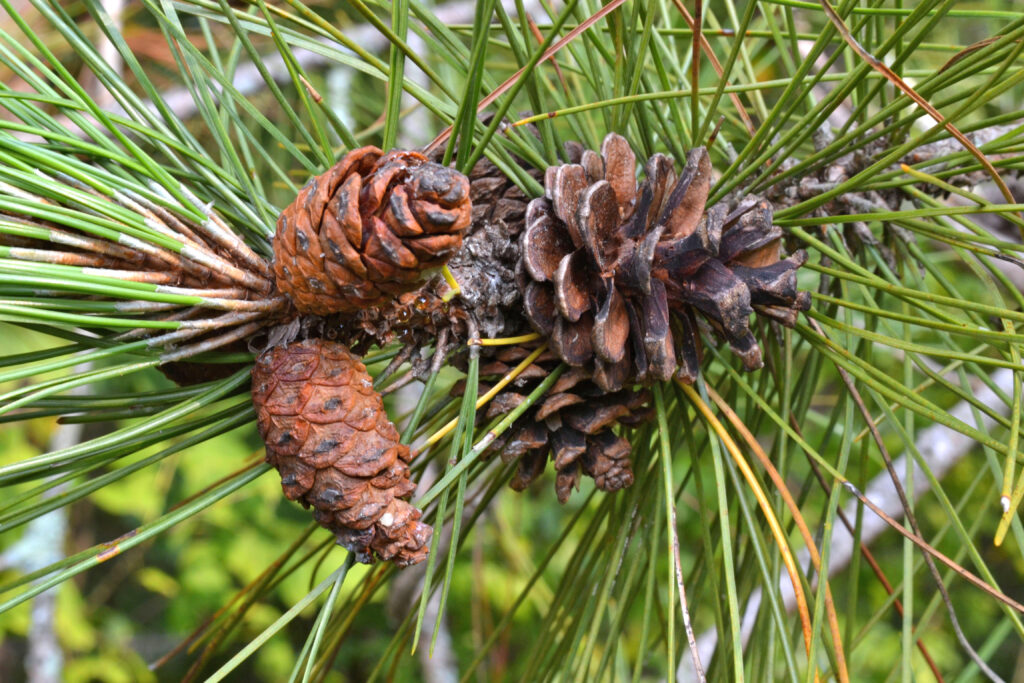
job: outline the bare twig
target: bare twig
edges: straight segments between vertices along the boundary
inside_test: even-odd
[[[998,187],[1007,203],[1014,204],[1014,198],[1007,185],[989,159],[980,150],[969,137],[963,134],[949,119],[944,116],[929,102],[919,94],[894,71],[880,60],[865,49],[852,34],[846,24],[827,0],[818,0],[830,21],[850,47],[867,63],[882,75],[932,117],[938,125],[942,126],[981,163]],[[1024,240],[1024,229],[1021,234]]]
[[[705,683],[706,675],[701,661],[700,650],[697,644],[688,607],[683,577],[678,534],[674,533],[677,527],[677,508],[674,501],[671,503],[672,546],[675,562],[674,561],[675,576],[686,637],[691,656],[694,674],[698,683]]]

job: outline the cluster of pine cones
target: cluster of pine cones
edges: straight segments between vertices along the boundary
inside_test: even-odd
[[[285,496],[314,509],[314,516],[362,561],[389,560],[403,567],[424,559],[431,531],[406,499],[415,487],[409,478],[410,450],[402,443],[354,350],[399,339],[411,350],[448,340],[449,350],[463,348],[477,335],[494,338],[538,333],[532,342],[482,348],[480,394],[545,344],[547,348],[477,416],[487,422],[514,409],[561,362],[569,366],[542,399],[528,409],[489,449],[506,461],[519,463],[511,487],[521,491],[554,461],[558,499],[564,502],[586,474],[603,490],[614,491],[633,483],[629,442],[614,428],[639,424],[651,416],[646,384],[673,379],[694,382],[701,363],[701,331],[725,340],[749,370],[762,366],[762,353],[750,326],[752,313],[791,326],[810,296],[796,288],[796,271],[806,258],[803,251],[781,258],[781,231],[772,224],[772,204],[755,197],[705,208],[711,184],[711,163],[704,148],[692,149],[678,175],[671,160],[658,153],[647,160],[638,183],[635,155],[625,138],[610,133],[598,153],[573,142],[566,146],[566,163],[548,168],[543,176],[545,195],[531,201],[495,166],[484,158],[465,176],[418,153],[368,147],[352,151],[326,173],[313,179],[280,217],[274,243],[276,285],[294,304],[293,318],[315,318],[316,335],[267,348],[253,370],[253,397],[269,461],[280,471]],[[444,302],[423,274],[447,263],[463,294]]]

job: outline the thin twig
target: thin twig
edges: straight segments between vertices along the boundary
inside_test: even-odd
[[[160,356],[161,362],[178,361],[191,356],[210,351],[243,339],[255,333],[264,327],[263,322],[259,321],[241,326],[225,333],[188,346],[164,353]]]
[[[675,576],[686,637],[695,673],[699,682],[704,683],[707,679],[701,660],[699,650],[694,633],[688,606],[681,565],[681,558],[677,528],[677,506],[673,500],[671,506],[671,521],[672,549],[674,556],[674,564]]]
[[[215,243],[227,250],[239,263],[253,270],[264,279],[273,279],[273,274],[269,265],[262,257],[255,253],[212,207],[212,203],[203,203],[183,184],[179,184],[179,191],[198,209],[206,215],[207,219],[199,226],[205,235]],[[158,184],[150,183],[154,189],[159,188]]]
[[[856,39],[828,0],[819,0],[828,18],[847,44],[866,62],[874,69],[880,73],[905,95],[928,113],[938,124],[942,126],[981,163],[998,187],[1009,205],[1015,203],[1013,195],[997,170],[983,152],[948,119],[908,84],[893,70],[865,49]],[[1021,227],[1021,236],[1024,240],[1024,227]]]

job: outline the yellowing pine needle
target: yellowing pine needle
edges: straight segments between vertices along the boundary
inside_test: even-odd
[[[547,348],[546,343],[535,350],[506,375],[492,388],[477,400],[475,407],[477,411],[492,399],[506,386],[530,366]],[[419,449],[419,453],[435,444],[452,431],[458,422],[458,418],[454,418],[429,437]]]
[[[723,443],[752,490],[764,515],[778,546],[792,584],[801,622],[806,651],[810,654],[812,641],[812,629],[809,610],[795,559],[790,549],[784,532],[767,498],[756,477],[735,442],[707,405],[690,385],[680,382],[681,388]],[[814,680],[820,680],[817,671]]]
[[[831,589],[827,574],[822,571],[821,558],[809,529],[793,497],[780,474],[753,435],[732,408],[710,386],[706,386],[707,393],[725,415],[736,431],[741,435],[766,471],[782,497],[794,520],[809,552],[812,563],[819,576],[819,580],[825,582],[825,607],[836,655],[837,672],[840,682],[847,683],[849,679],[838,620]]]
[[[443,294],[441,298],[443,302],[448,302],[456,296],[462,293],[461,286],[446,264],[441,269],[442,275],[449,287],[449,290]]]
[[[1013,483],[1019,440],[1019,432],[1021,417],[1022,390],[1020,373],[1014,370],[1013,379],[1013,391],[1011,411],[1011,422],[1004,466],[1004,476],[1000,499],[1001,517],[993,541],[995,546],[1001,545],[1024,495],[1024,474],[1023,472],[1015,488]],[[1017,345],[1010,343],[1011,358],[1015,364],[1020,364],[1020,356]],[[1004,318],[1003,323],[1009,333],[1014,334],[1015,330],[1012,320]]]
[[[540,338],[539,333],[530,333],[524,335],[500,338],[487,338],[474,340],[470,340],[470,343],[475,343],[481,346],[500,346],[520,344],[536,340]]]

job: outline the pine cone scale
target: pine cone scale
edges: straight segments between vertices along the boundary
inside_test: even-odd
[[[577,322],[583,314],[590,310],[591,304],[589,293],[584,288],[588,274],[584,251],[576,251],[565,256],[560,262],[553,279],[556,302],[561,315],[570,322]]]
[[[553,280],[556,272],[562,259],[573,251],[571,243],[564,231],[558,229],[546,214],[528,225],[523,237],[523,263],[533,279],[541,282]]]
[[[556,317],[551,337],[553,347],[562,359],[570,365],[580,367],[592,359],[593,355],[592,339],[594,319],[590,313],[583,313],[575,324],[570,323],[563,317]]]
[[[626,343],[629,333],[629,321],[625,300],[614,285],[610,283],[608,295],[595,317],[592,345],[598,358],[610,364],[618,363],[624,357],[626,350]]]
[[[692,304],[722,326],[727,336],[738,337],[748,330],[748,318],[753,311],[750,300],[750,292],[739,278],[717,261],[710,261],[683,287],[683,298]]]
[[[553,432],[550,437],[555,469],[561,470],[577,459],[586,449],[585,435],[574,428],[562,427]]]
[[[553,336],[555,323],[558,318],[558,314],[553,292],[549,289],[530,282],[523,294],[524,310],[529,320],[536,331],[545,336]]]
[[[585,149],[580,156],[579,163],[584,168],[587,178],[592,181],[598,179],[603,178],[605,174],[605,169],[604,162],[601,156],[592,150]]]
[[[665,287],[660,280],[652,280],[652,292],[642,300],[643,330],[644,330],[643,343],[649,366],[648,372],[655,380],[666,381],[670,379],[676,367],[676,359],[670,331],[670,314]]]
[[[625,139],[620,136],[607,136],[602,143],[600,158],[604,160],[601,166],[604,173],[600,176],[594,176],[595,179],[603,177],[608,181],[613,191],[614,199],[619,206],[627,207],[636,195],[636,178],[635,173],[636,159],[631,147]]]
[[[666,225],[665,236],[669,238],[687,237],[695,230],[705,210],[705,204],[710,191],[711,173],[710,158],[705,148],[699,147],[690,151],[687,156],[687,161],[682,173],[668,197],[659,223]]]
[[[566,225],[574,247],[578,248],[583,244],[576,215],[576,209],[579,198],[587,186],[586,175],[583,167],[577,164],[569,164],[558,167],[551,197],[556,216]]]
[[[633,356],[628,346],[621,360],[614,363],[606,363],[598,359],[592,373],[592,378],[595,384],[602,390],[606,392],[617,392],[623,389],[633,373]]]
[[[600,273],[606,269],[605,254],[605,247],[614,237],[613,233],[618,224],[619,210],[611,184],[603,179],[587,187],[581,199],[577,217],[581,241],[591,262]]]

